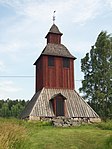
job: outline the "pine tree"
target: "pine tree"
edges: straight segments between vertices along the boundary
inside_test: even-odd
[[[108,36],[107,32],[103,32],[103,30],[98,36],[97,40],[94,46],[93,45],[91,49],[89,54],[88,52],[85,57],[82,59],[81,60],[81,70],[84,74],[84,79],[82,82],[82,86],[79,90],[84,93],[84,98],[88,99],[88,101],[93,108],[94,108],[96,112],[98,112],[101,117],[106,117],[110,115],[112,111],[112,38],[110,34]]]

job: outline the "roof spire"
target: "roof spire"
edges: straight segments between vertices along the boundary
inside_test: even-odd
[[[55,18],[55,12],[57,11],[54,11],[53,14],[53,24],[55,24],[55,20],[56,16]]]

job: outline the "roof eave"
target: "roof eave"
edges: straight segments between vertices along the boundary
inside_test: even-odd
[[[61,33],[50,32],[49,31],[45,37],[46,39],[49,34],[53,34],[62,36],[64,34],[60,32]]]
[[[66,58],[64,57],[69,58],[74,60],[77,59],[77,58],[73,56],[69,57],[71,56],[63,56],[59,55],[47,54],[43,53],[40,55],[45,55],[58,57],[62,57]]]

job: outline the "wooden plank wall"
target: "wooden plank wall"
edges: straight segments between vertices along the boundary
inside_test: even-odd
[[[42,89],[43,85],[43,66],[42,68],[43,62],[43,57],[40,57],[38,60],[37,64],[36,65],[36,92],[41,89]]]
[[[70,68],[64,68],[63,65],[63,58],[61,57],[55,57],[55,65],[53,66],[48,66],[48,56],[41,56],[38,61],[36,65],[36,92],[44,87],[49,88],[57,88],[70,89],[74,89],[74,63],[73,59],[70,59]]]
[[[53,43],[60,44],[61,42],[61,35],[55,34],[50,33],[49,35],[48,33],[47,40],[47,45],[49,43]]]
[[[44,80],[43,82],[45,87],[52,88],[61,88],[74,89],[74,68],[73,59],[70,59],[70,68],[64,68],[63,65],[63,59],[60,57],[55,57],[55,66],[48,66],[48,57],[46,56],[44,56],[43,61],[43,69],[44,73],[43,78],[44,76]]]

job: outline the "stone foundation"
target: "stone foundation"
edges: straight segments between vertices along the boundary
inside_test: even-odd
[[[40,120],[42,121],[46,121],[51,122],[54,126],[59,127],[65,127],[76,126],[80,126],[82,124],[93,123],[97,122],[101,122],[101,119],[99,118],[74,118],[60,117],[49,118],[47,117],[41,117]]]
[[[80,126],[82,124],[86,124],[97,123],[101,122],[101,119],[99,118],[75,118],[61,117],[35,117],[37,116],[33,117],[35,116],[30,116],[28,119],[32,121],[32,120],[39,121],[44,121],[51,122],[54,126],[59,127],[65,127],[76,126]]]

